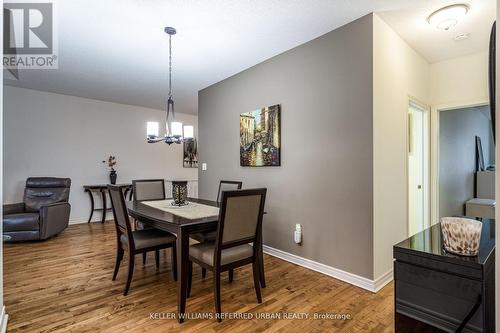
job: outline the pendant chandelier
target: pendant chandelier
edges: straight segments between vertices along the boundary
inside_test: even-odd
[[[165,31],[169,36],[169,90],[166,111],[166,123],[165,121],[166,132],[164,137],[159,136],[159,122],[147,122],[147,143],[154,143],[163,141],[169,145],[173,143],[179,144],[185,141],[193,140],[194,130],[193,126],[185,126],[180,122],[175,122],[174,107],[174,103],[172,91],[172,51],[171,42],[172,36],[176,34],[176,29],[172,27],[166,27]],[[169,121],[171,122],[171,126],[169,128]]]

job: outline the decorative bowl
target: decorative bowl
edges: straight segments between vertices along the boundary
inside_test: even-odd
[[[466,218],[448,217],[443,217],[441,220],[441,227],[443,238],[443,244],[446,251],[452,253],[464,256],[476,256],[478,253],[481,234],[482,224],[480,221]]]

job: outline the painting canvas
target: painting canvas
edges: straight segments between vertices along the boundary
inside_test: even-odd
[[[252,167],[275,166],[280,166],[281,160],[281,114],[280,105],[274,105],[253,111],[244,113],[240,115],[240,165]]]
[[[183,146],[183,167],[186,168],[197,168],[198,166],[197,149],[197,143],[196,139],[192,139],[194,140],[184,141]]]

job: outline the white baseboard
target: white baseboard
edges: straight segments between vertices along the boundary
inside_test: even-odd
[[[356,286],[372,292],[377,292],[384,286],[392,280],[392,269],[377,279],[373,280],[354,274],[302,257],[280,250],[264,245],[264,253],[292,263],[318,272],[332,277]]]
[[[0,333],[4,333],[7,332],[8,314],[6,313],[5,306],[3,306],[1,311],[0,320]]]
[[[393,280],[393,269],[391,269],[379,277],[374,280],[374,292],[377,292],[384,287]]]
[[[79,224],[83,224],[88,222],[88,218],[73,218],[69,220],[69,225]],[[98,213],[96,217],[95,215],[90,222],[101,222],[101,217]],[[111,214],[111,218],[106,218],[106,221],[110,221],[113,220],[113,219]]]

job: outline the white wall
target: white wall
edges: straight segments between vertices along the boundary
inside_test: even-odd
[[[407,209],[408,201],[407,178],[407,115],[410,96],[422,103],[429,104],[428,84],[430,79],[428,63],[402,40],[384,21],[374,14],[373,45],[373,72],[373,150],[374,222],[374,276],[376,280],[392,270],[393,255],[392,250],[393,245],[406,238],[408,234],[408,214]]]
[[[431,102],[434,107],[450,106],[461,106],[468,105],[479,102],[488,101],[488,52],[481,52],[462,57],[447,60],[431,64],[430,67],[430,86]]]
[[[11,203],[21,201],[26,178],[30,176],[47,176],[68,177],[72,179],[70,202],[72,206],[71,217],[72,222],[82,222],[87,220],[90,208],[89,196],[83,191],[82,184],[109,183],[108,172],[102,161],[112,154],[117,157],[118,183],[143,178],[176,178],[197,179],[197,168],[182,168],[182,145],[168,146],[164,143],[148,144],[145,139],[146,121],[164,122],[165,112],[158,110],[81,98],[6,86],[4,90],[4,165],[3,203]],[[194,126],[197,134],[197,116],[176,113],[176,119]],[[99,218],[98,212],[94,217]]]
[[[430,64],[430,73],[431,115],[431,215],[431,224],[439,222],[439,198],[438,194],[439,182],[438,161],[439,143],[439,125],[438,110],[442,110],[476,106],[488,104],[488,52],[483,52]]]
[[[487,52],[483,52],[430,64],[416,52],[393,30],[375,14],[374,19],[374,125],[374,278],[376,279],[392,268],[392,245],[408,236],[408,227],[407,152],[407,118],[408,102],[410,98],[431,109],[430,125],[431,133],[431,224],[437,223],[437,193],[438,157],[437,148],[439,123],[437,117],[437,109],[445,107],[471,106],[488,103]]]

